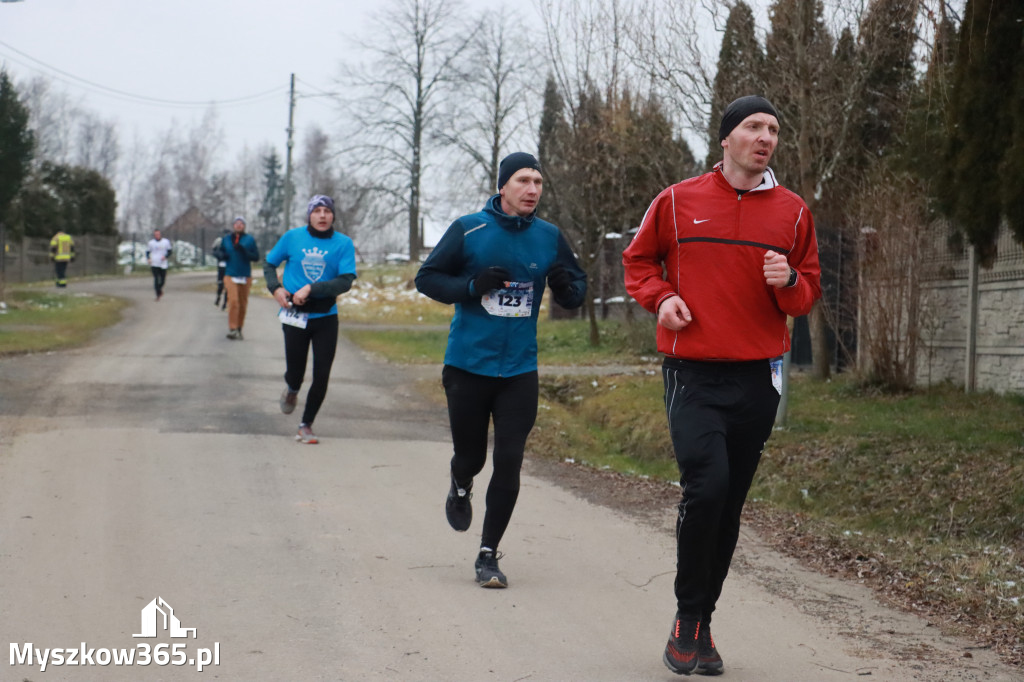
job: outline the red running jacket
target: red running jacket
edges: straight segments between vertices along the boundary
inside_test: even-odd
[[[626,291],[643,307],[654,314],[663,300],[677,293],[692,312],[692,322],[677,332],[657,325],[657,350],[669,356],[694,360],[754,360],[778,357],[791,348],[785,317],[806,315],[821,294],[819,261],[813,219],[805,202],[797,195],[778,184],[771,169],[766,170],[762,184],[740,196],[721,173],[721,163],[712,171],[670,186],[657,196],[644,216],[640,228],[623,255]],[[786,255],[790,266],[799,273],[794,286],[778,289],[766,284],[763,273],[764,255],[769,250]]]

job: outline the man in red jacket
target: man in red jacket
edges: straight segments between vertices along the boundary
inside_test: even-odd
[[[657,345],[664,358],[663,369],[666,409],[682,490],[677,521],[676,615],[663,660],[675,674],[719,674],[725,669],[708,628],[738,541],[741,511],[766,441],[772,430],[781,391],[781,357],[790,347],[786,316],[804,316],[821,293],[818,254],[812,216],[802,198],[778,184],[768,164],[778,143],[779,117],[772,104],[760,96],[746,96],[733,101],[726,109],[718,132],[724,159],[712,171],[668,187],[656,197],[623,257],[626,289],[641,306],[657,315]]]

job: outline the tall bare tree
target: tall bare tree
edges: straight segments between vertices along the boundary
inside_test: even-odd
[[[353,104],[351,113],[363,142],[345,150],[352,158],[360,160],[363,167],[374,172],[376,178],[375,189],[389,195],[402,205],[407,219],[409,257],[417,260],[421,249],[420,221],[423,208],[423,174],[429,163],[431,134],[442,121],[440,114],[444,97],[466,77],[457,68],[461,57],[469,48],[473,33],[463,27],[465,12],[459,0],[391,0],[374,18],[372,37],[358,42],[373,59],[370,64],[352,73],[348,79],[361,95]]]
[[[514,25],[504,6],[494,12],[486,14],[474,32],[474,37],[464,56],[465,62],[462,68],[466,79],[458,97],[449,98],[446,115],[450,123],[435,132],[439,141],[454,148],[470,161],[469,174],[473,194],[486,196],[494,192],[500,159],[508,152],[532,147],[535,142],[529,128],[530,100],[541,98],[531,78],[539,68],[537,52],[529,34],[524,36],[518,23]]]
[[[35,162],[37,166],[46,161],[62,164],[70,163],[72,159],[75,127],[79,106],[71,97],[53,87],[52,81],[44,77],[34,77],[18,88],[23,94],[25,103],[31,113],[30,126],[36,136],[36,149]]]
[[[117,190],[118,202],[118,231],[123,236],[144,233],[146,227],[143,188],[146,181],[147,166],[149,162],[149,151],[146,144],[137,132],[128,148],[123,161],[119,166]]]
[[[325,194],[333,197],[337,194],[338,186],[337,172],[334,166],[336,162],[331,152],[329,136],[319,127],[315,126],[308,131],[303,140],[296,171],[297,180],[296,185],[300,197],[316,194]]]
[[[172,131],[173,146],[170,151],[170,162],[174,174],[176,197],[182,212],[193,206],[198,208],[207,202],[205,195],[211,191],[211,178],[215,175],[216,161],[223,145],[224,133],[218,122],[217,113],[212,109],[208,109],[201,120],[186,128],[181,138]]]
[[[709,169],[722,158],[722,149],[718,141],[719,122],[725,109],[730,102],[741,96],[764,93],[764,51],[756,36],[756,23],[750,6],[741,0],[731,10],[725,25],[714,81],[710,116],[708,120],[708,154],[704,165]]]
[[[79,115],[77,125],[77,134],[74,147],[74,164],[95,170],[103,176],[111,180],[115,179],[120,151],[116,122],[103,119],[91,111],[82,110]]]
[[[640,0],[634,6],[634,16],[628,27],[629,40],[625,43],[630,62],[641,72],[653,91],[664,101],[667,109],[674,112],[677,123],[698,138],[704,137],[716,106],[715,81],[717,69],[713,51],[725,45],[712,45],[714,35],[726,30],[731,3],[724,0],[700,0],[696,2],[663,2],[659,0]],[[709,155],[717,155],[716,145],[709,148]]]

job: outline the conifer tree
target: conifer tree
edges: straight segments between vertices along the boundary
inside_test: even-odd
[[[957,41],[957,28],[949,16],[940,16],[934,27],[935,34],[926,72],[915,88],[909,107],[909,118],[906,138],[896,162],[903,169],[921,179],[934,195],[943,167],[949,127],[947,120],[949,108]]]
[[[0,221],[3,221],[10,205],[19,191],[29,171],[34,149],[34,136],[28,126],[29,110],[19,99],[18,94],[5,70],[0,70]]]
[[[776,0],[770,9],[771,27],[766,42],[766,73],[771,74],[766,83],[766,95],[779,111],[783,133],[773,160],[773,168],[783,182],[811,203],[817,195],[817,185],[822,178],[821,165],[827,161],[823,151],[829,148],[827,142],[835,139],[837,130],[832,124],[831,112],[842,109],[842,104],[829,89],[833,47],[833,40],[824,23],[822,0]]]
[[[1002,196],[1004,212],[1009,227],[1018,243],[1024,244],[1024,62],[1024,35],[1021,36],[1022,43],[1019,49],[1011,89],[1007,96],[1008,118],[1012,132],[1010,136],[1010,146],[1005,155],[1000,175],[1003,180]]]
[[[824,184],[837,172],[838,160],[842,158],[842,147],[837,142],[847,138],[848,123],[843,117],[848,99],[843,91],[836,92],[832,81],[833,40],[824,23],[822,0],[777,0],[770,9],[771,29],[766,41],[766,73],[772,74],[766,83],[767,95],[779,112],[781,131],[772,166],[781,181],[804,198],[812,213],[816,213]],[[813,375],[823,381],[831,375],[830,352],[823,303],[819,300],[808,315],[812,349]],[[817,219],[816,228],[823,266],[823,294],[828,295],[827,264],[837,258],[827,256],[835,241],[826,222]]]
[[[592,86],[580,94],[569,110],[550,79],[546,88],[540,133],[540,156],[545,180],[544,215],[562,229],[578,254],[581,266],[587,271],[593,296],[588,296],[585,310],[590,321],[590,343],[599,344],[597,313],[593,299],[601,296],[603,284],[610,279],[621,280],[619,272],[605,270],[607,233],[623,231],[635,226],[655,195],[666,186],[694,174],[694,158],[685,142],[675,136],[671,122],[655,100],[637,101],[629,92],[605,97]]]
[[[873,0],[860,27],[860,70],[863,80],[861,109],[866,115],[862,117],[859,127],[859,142],[867,159],[880,159],[888,150],[890,145],[898,141],[904,129],[907,106],[914,89],[913,47],[916,36],[915,26],[919,2],[904,0]]]
[[[17,200],[23,222],[25,236],[48,238],[58,229],[75,234],[89,234],[116,235],[115,219],[116,203],[115,192],[109,181],[95,170],[79,166],[70,166],[44,161],[23,188]]]
[[[725,27],[713,87],[710,118],[708,128],[708,153],[705,163],[707,171],[722,158],[722,151],[718,138],[719,123],[726,106],[736,98],[747,95],[765,93],[764,80],[765,57],[764,52],[755,35],[756,25],[752,9],[741,0],[730,11]]]
[[[1000,0],[968,0],[961,28],[954,74],[951,108],[952,126],[946,151],[946,168],[940,183],[940,196],[944,210],[977,250],[979,263],[989,266],[996,256],[996,244],[1006,195],[999,171],[1006,164],[1014,124],[1012,113],[1013,97],[1008,97],[1008,89],[1013,87],[1021,58],[1022,32],[1024,28],[1024,7],[1019,3]],[[1007,179],[1020,184],[1020,176]]]
[[[549,75],[546,81],[538,137],[538,158],[545,173],[545,212],[554,224],[561,224],[562,220],[558,212],[562,203],[559,199],[562,189],[559,181],[567,175],[565,150],[563,146],[569,139],[569,135],[565,115],[565,104],[553,76]]]
[[[272,232],[277,232],[288,229],[290,225],[282,225],[284,206],[284,179],[281,174],[282,163],[275,150],[271,149],[270,153],[263,159],[264,173],[264,198],[258,213],[263,228]]]

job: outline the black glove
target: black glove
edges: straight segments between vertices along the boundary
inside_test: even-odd
[[[568,292],[571,288],[573,277],[571,273],[563,266],[559,264],[556,264],[548,270],[547,280],[548,285],[554,293],[559,294]]]
[[[489,291],[504,287],[504,282],[512,279],[511,275],[505,268],[498,266],[492,266],[478,273],[472,282],[474,290],[477,295],[482,295]]]

